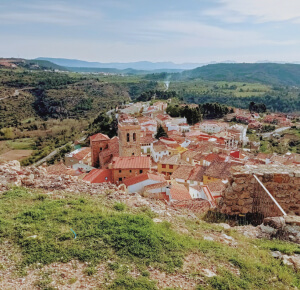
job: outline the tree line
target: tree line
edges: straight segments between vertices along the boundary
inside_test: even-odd
[[[221,118],[227,114],[229,113],[233,113],[233,109],[228,107],[228,106],[217,103],[206,103],[204,104],[200,104],[196,107],[184,106],[174,105],[176,106],[169,105],[166,111],[171,117],[186,117],[189,125],[193,125],[201,121],[203,118],[208,119]]]
[[[140,102],[146,102],[152,100],[153,98],[161,100],[165,100],[178,97],[177,93],[174,91],[170,91],[152,90],[148,90],[150,91],[143,92],[136,100]]]

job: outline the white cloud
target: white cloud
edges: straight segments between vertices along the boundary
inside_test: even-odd
[[[98,12],[97,14],[93,11],[86,10],[75,6],[71,7],[68,5],[64,5],[59,3],[45,4],[45,3],[37,5],[29,4],[25,3],[16,9],[5,11],[4,9],[0,10],[0,22],[5,23],[13,24],[34,23],[45,23],[61,25],[78,25],[82,24],[84,19],[87,19],[93,16],[101,17],[101,14]]]
[[[170,38],[174,38],[180,45],[192,47],[196,46],[199,47],[216,47],[220,46],[225,47],[241,47],[253,45],[257,45],[258,41],[260,44],[263,40],[262,36],[258,32],[254,32],[250,31],[246,32],[237,30],[236,31],[213,26],[194,21],[158,21],[152,25],[152,28],[157,29],[165,33],[167,39],[170,33]]]
[[[219,2],[225,6],[217,10],[226,17],[230,14],[237,13],[237,17],[254,17],[257,22],[267,22],[290,21],[296,23],[300,23],[300,1],[298,0],[239,0],[220,0]]]

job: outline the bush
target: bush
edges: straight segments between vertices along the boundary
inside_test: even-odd
[[[118,211],[124,211],[126,209],[126,205],[124,203],[118,202],[114,204],[114,209]]]
[[[96,272],[96,271],[95,267],[89,266],[91,267],[87,267],[84,271],[84,273],[88,275],[89,276],[91,276],[95,274]]]
[[[121,289],[136,290],[142,290],[140,289],[147,290],[154,290],[158,289],[155,284],[157,284],[153,281],[151,281],[144,277],[140,277],[136,279],[129,277],[125,276],[127,277],[118,278],[115,280],[109,288],[110,289],[123,290]]]

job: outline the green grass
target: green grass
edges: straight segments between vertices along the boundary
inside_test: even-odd
[[[9,147],[10,148],[14,150],[34,150],[35,148],[35,144],[32,138],[21,138],[23,139],[18,139],[6,141],[6,143]]]
[[[273,251],[279,251],[284,254],[290,255],[295,254],[300,254],[300,245],[283,241],[273,240],[267,240],[261,239],[263,240],[256,240],[255,243],[258,246],[262,249],[267,249]]]
[[[179,235],[172,231],[167,223],[156,224],[145,214],[136,215],[126,212],[121,212],[103,206],[100,201],[93,201],[88,198],[77,197],[67,198],[63,200],[52,200],[20,188],[8,191],[0,198],[0,237],[11,239],[22,248],[24,266],[36,263],[49,264],[55,262],[67,262],[73,259],[90,262],[95,265],[100,261],[108,259],[111,255],[115,254],[119,257],[125,257],[143,264],[155,264],[166,270],[171,271],[182,265],[184,251],[192,247],[193,243],[189,238]],[[71,228],[76,232],[78,238],[74,239]]]
[[[30,266],[39,263],[46,265],[55,262],[67,262],[73,260],[88,262],[84,272],[88,276],[95,275],[98,263],[106,263],[107,271],[114,271],[116,277],[110,282],[109,289],[157,289],[156,282],[151,280],[151,274],[147,270],[150,265],[168,273],[181,270],[185,257],[191,253],[201,257],[202,268],[216,267],[218,276],[210,278],[204,277],[201,271],[194,270],[190,275],[202,277],[206,283],[198,289],[220,289],[288,289],[300,287],[300,273],[296,273],[292,268],[284,265],[270,255],[270,250],[278,250],[287,254],[300,253],[299,246],[286,242],[259,240],[252,241],[232,230],[227,230],[226,234],[234,237],[238,243],[238,247],[234,247],[215,241],[208,241],[202,238],[208,234],[218,235],[222,233],[221,227],[197,220],[193,220],[174,217],[172,224],[165,222],[156,224],[152,220],[153,216],[147,208],[128,208],[119,203],[107,200],[104,196],[66,195],[61,199],[52,198],[40,192],[27,190],[23,188],[13,188],[0,196],[0,242],[7,241],[14,244],[21,254],[20,262],[17,268],[20,272]],[[49,276],[45,275],[37,283],[38,287],[45,288],[51,281]],[[141,273],[138,278],[134,278],[129,275],[129,270],[135,268]],[[189,234],[179,234],[176,230],[177,226],[186,228]],[[239,270],[240,276],[230,271],[230,267]],[[75,231],[77,236],[75,240],[71,228]]]
[[[140,277],[136,279],[132,278],[133,277],[123,276],[125,277],[118,278],[113,281],[112,285],[110,285],[109,289],[116,290],[130,289],[131,290],[154,290],[158,289],[155,284],[156,284],[155,281],[151,281],[148,279],[144,277]]]

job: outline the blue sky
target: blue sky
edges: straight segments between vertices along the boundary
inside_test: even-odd
[[[265,60],[275,61],[300,62],[300,0],[180,0],[122,0],[57,0],[0,0],[0,57],[14,57],[35,58],[39,56],[73,58],[90,61],[111,62],[122,62],[146,60],[151,61],[195,62],[200,63],[214,61],[234,60],[240,62],[253,62]]]

